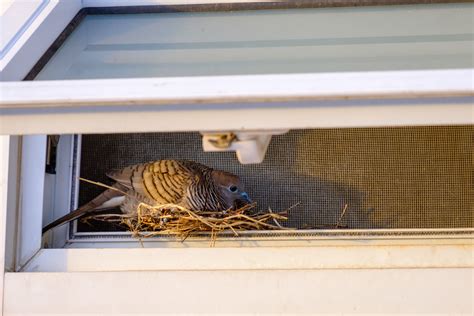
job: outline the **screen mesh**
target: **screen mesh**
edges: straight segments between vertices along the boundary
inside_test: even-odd
[[[473,126],[448,126],[444,127],[421,127],[295,130],[280,136],[274,136],[263,163],[251,165],[241,165],[237,160],[234,153],[203,153],[200,133],[170,133],[82,135],[81,177],[106,183],[112,183],[104,176],[106,171],[132,164],[161,159],[188,159],[237,174],[241,177],[251,198],[258,203],[260,209],[284,210],[295,204],[300,203],[289,212],[289,219],[284,225],[304,229],[329,227],[337,223],[345,207],[346,211],[340,224],[348,228],[474,228],[473,193],[472,179],[473,171]],[[101,188],[89,184],[81,183],[79,201],[82,205],[100,192]],[[103,231],[118,229],[103,224],[92,227],[80,223],[79,231]]]

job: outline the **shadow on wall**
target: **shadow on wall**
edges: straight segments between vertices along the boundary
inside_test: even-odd
[[[271,190],[260,190],[260,188],[254,188],[255,199],[262,210],[266,210],[269,206],[274,211],[281,211],[291,207],[288,213],[289,217],[288,221],[283,225],[303,229],[328,229],[333,228],[337,225],[343,228],[371,228],[375,226],[370,220],[370,212],[363,208],[364,194],[356,189],[312,176],[304,175],[296,175],[292,172],[284,171],[279,173],[277,180],[273,174],[259,174],[262,178],[259,184],[272,188]]]

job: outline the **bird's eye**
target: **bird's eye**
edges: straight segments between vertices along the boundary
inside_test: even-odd
[[[235,186],[233,185],[229,187],[229,190],[232,192],[236,192],[238,188]]]

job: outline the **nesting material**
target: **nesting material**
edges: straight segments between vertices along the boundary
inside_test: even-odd
[[[286,212],[274,213],[270,211],[265,213],[254,213],[255,204],[250,204],[238,209],[219,212],[195,212],[174,204],[169,204],[156,206],[152,206],[141,202],[138,206],[136,215],[118,214],[110,214],[94,215],[89,218],[111,222],[125,224],[135,237],[148,237],[160,235],[175,235],[183,240],[193,234],[205,232],[210,232],[211,240],[214,242],[219,233],[226,231],[231,231],[235,236],[239,236],[239,231],[250,230],[273,230],[290,229],[280,225],[278,221],[287,220]]]
[[[122,224],[128,227],[135,237],[150,237],[160,235],[174,235],[184,240],[188,237],[193,234],[205,232],[210,232],[211,242],[213,245],[219,233],[226,231],[231,231],[235,236],[239,236],[239,231],[252,230],[285,230],[292,229],[282,226],[279,221],[288,220],[287,211],[275,213],[270,209],[266,212],[255,212],[256,204],[249,204],[234,210],[231,209],[219,212],[195,212],[178,205],[170,204],[153,206],[142,202],[138,204],[136,212],[132,215],[128,214],[98,214],[89,216],[83,219],[86,220],[91,219]],[[87,182],[100,186],[119,191],[124,194],[126,193],[114,188],[101,183],[80,178],[81,180]]]

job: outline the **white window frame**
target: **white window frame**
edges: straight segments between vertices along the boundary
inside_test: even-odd
[[[5,135],[24,134],[41,134],[36,136],[0,136],[0,267],[23,273],[8,272],[0,276],[0,286],[4,291],[0,306],[5,314],[66,313],[117,314],[168,312],[311,312],[455,312],[469,314],[472,310],[474,249],[472,235],[444,236],[435,239],[353,240],[316,241],[305,247],[288,242],[287,246],[271,244],[257,248],[226,244],[213,248],[200,245],[186,249],[145,248],[137,249],[91,249],[42,249],[40,240],[42,205],[42,172],[46,133],[114,132],[119,125],[122,132],[160,131],[166,128],[151,124],[157,120],[172,121],[186,114],[198,115],[201,121],[195,119],[170,130],[268,129],[279,128],[383,126],[473,123],[473,69],[461,70],[324,74],[206,78],[133,79],[2,83],[2,97],[0,108],[8,113],[0,118],[0,133]],[[72,0],[52,0],[11,50],[1,64],[3,80],[21,80],[77,12],[84,6],[209,3],[213,1],[138,0],[134,1]],[[147,288],[147,295],[122,288],[126,281],[129,288]],[[128,126],[124,126],[118,109],[127,111]],[[211,294],[208,298],[198,295],[204,283]],[[241,126],[229,117],[251,117]],[[202,101],[209,104],[205,115],[199,115]],[[116,84],[128,86],[128,94],[116,88]],[[35,181],[22,181],[26,171]],[[246,103],[244,111],[231,106]],[[240,304],[231,297],[239,297],[248,304]],[[260,2],[248,1],[222,0],[216,2]],[[299,291],[307,293],[300,298],[293,294]],[[268,85],[267,78],[279,84]],[[100,106],[101,112],[96,112],[92,106]],[[137,307],[136,301],[148,302]],[[183,98],[184,85],[189,90]],[[165,87],[158,92],[154,85]],[[263,114],[269,119],[262,123]],[[354,79],[361,84],[354,87]]]
[[[266,75],[210,77],[88,80],[8,82],[2,84],[4,90],[0,108],[4,112],[0,132],[6,134],[68,133],[103,133],[116,131],[119,125],[121,132],[243,130],[376,126],[386,126],[468,124],[472,122],[472,106],[471,102],[473,69],[458,70],[392,71],[359,73]],[[45,119],[52,114],[56,115],[53,123]],[[124,112],[127,116],[127,124],[123,124]]]

